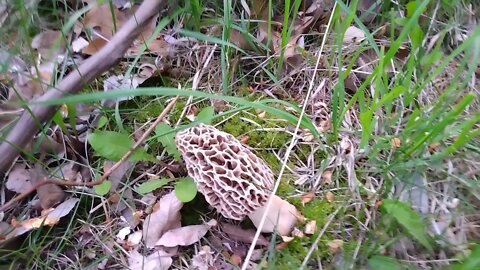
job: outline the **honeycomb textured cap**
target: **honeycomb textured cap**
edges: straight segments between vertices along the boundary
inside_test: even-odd
[[[237,220],[243,220],[249,214],[262,206],[267,202],[274,184],[273,173],[263,160],[259,158],[249,149],[232,135],[221,131],[210,125],[200,124],[177,133],[176,138],[176,144],[185,161],[188,173],[196,182],[198,189],[205,197],[208,203],[226,218]]]

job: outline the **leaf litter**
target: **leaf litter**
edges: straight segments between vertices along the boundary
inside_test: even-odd
[[[205,236],[210,229],[224,233],[220,238],[221,246],[228,246],[226,255],[234,265],[241,265],[246,248],[242,243],[252,243],[253,232],[231,224],[212,227],[206,224],[181,226],[180,211],[184,203],[172,200],[175,191],[161,197],[158,203],[151,209],[151,200],[155,201],[158,194],[162,194],[169,181],[153,182],[143,190],[140,201],[145,210],[137,210],[135,190],[129,188],[130,182],[126,177],[134,168],[135,186],[140,179],[140,187],[146,183],[144,176],[147,165],[139,157],[135,164],[129,161],[117,176],[111,176],[105,184],[110,186],[96,195],[110,195],[107,200],[113,207],[120,197],[130,202],[120,207],[122,226],[129,224],[122,230],[122,246],[129,254],[128,263],[132,269],[170,269],[175,253],[159,247],[157,243],[174,246],[192,245],[204,237],[210,239],[215,236]],[[252,38],[265,46],[270,37],[269,55],[278,57],[282,52],[288,73],[308,63],[308,38],[323,33],[325,24],[330,14],[334,1],[311,1],[312,6],[301,7],[286,44],[282,44],[282,30],[283,16],[272,15],[272,29],[268,30],[265,1],[253,1],[249,19],[259,19],[258,28],[251,33],[232,30],[230,41],[242,49],[251,50],[259,49],[246,40]],[[50,83],[56,80],[55,63],[63,61],[61,57],[54,59],[56,54],[63,51],[65,44],[63,38],[59,39],[59,51],[51,50],[60,35],[59,30],[46,30],[37,35],[31,45],[37,51],[41,64],[36,67],[39,73],[18,58],[11,60],[9,79],[19,91],[19,96],[28,101],[42,94]],[[126,1],[113,1],[113,8],[107,5],[97,5],[97,1],[85,1],[94,6],[76,27],[73,37],[73,51],[78,53],[79,60],[93,54],[106,44],[137,7]],[[100,80],[105,92],[121,88],[134,89],[140,86],[149,78],[158,75],[166,58],[172,57],[179,61],[178,48],[187,44],[170,29],[152,39],[146,52],[159,59],[147,63],[143,57],[128,78],[122,74],[107,74],[105,80]],[[318,190],[320,183],[338,189],[338,176],[345,172],[350,192],[356,194],[363,187],[371,197],[376,194],[368,180],[357,178],[358,144],[353,136],[343,134],[340,146],[332,147],[334,153],[326,157],[326,166],[315,172],[318,176],[316,183],[305,190]],[[72,160],[61,164],[50,163],[61,174],[52,177],[81,183],[89,181],[94,173],[90,170],[89,153],[84,153],[80,148],[87,146],[86,137],[77,137],[80,147],[67,144],[66,155],[60,155],[61,150],[54,147],[48,152]],[[101,112],[92,108],[78,109],[84,116],[75,115],[71,108],[62,105],[66,130],[62,126],[62,139],[55,138],[54,133],[48,135],[63,148],[63,143],[70,144],[70,136],[80,130],[91,135],[110,123],[108,118],[96,131],[96,124],[90,123],[91,115],[101,116]],[[354,66],[354,70],[345,80],[345,87],[354,92],[373,71],[379,57],[372,48],[361,52]],[[26,163],[17,163],[9,173],[6,184],[7,189],[19,193],[29,188],[31,166]],[[408,231],[420,242],[425,245],[425,234],[415,229],[417,216],[406,208],[394,215],[388,200],[385,209]],[[193,247],[196,251],[191,264],[203,270],[213,265],[223,265],[216,260],[218,251],[199,243]],[[360,0],[357,14],[367,27],[372,23],[379,11],[378,1],[366,1]],[[344,46],[356,51],[365,43],[365,32],[352,25],[346,29]],[[425,190],[414,189],[406,198],[416,211],[426,215],[429,204]],[[0,103],[2,112],[0,122],[6,125],[16,118],[23,108]],[[157,18],[155,18],[130,49],[126,56],[135,56],[155,27]],[[395,56],[395,69],[387,66],[386,70],[392,77],[400,69],[410,53],[408,47],[402,47]],[[327,117],[316,123],[321,132],[331,132],[331,126],[328,96],[318,92],[327,109]],[[446,215],[430,222],[439,229],[448,231],[452,218]],[[173,140],[169,137],[169,142],[162,143],[167,150],[169,166],[176,166],[178,158],[170,146]],[[341,239],[326,242],[330,253],[340,253],[343,243]],[[302,191],[305,195],[300,199],[305,208],[316,202],[318,198]],[[102,104],[109,108],[132,98],[104,100]],[[313,219],[305,225],[305,234],[315,234],[317,225]],[[294,183],[302,187],[310,182],[312,175],[304,175]],[[299,229],[285,239],[291,242],[306,235]],[[325,196],[326,201],[333,205],[339,199],[332,192],[328,191]],[[304,142],[313,145],[317,143],[312,134],[304,133]],[[375,35],[388,51],[390,45],[379,31]],[[58,221],[55,216],[45,219],[45,225],[54,225]],[[34,226],[38,226],[38,219],[45,216],[45,212],[39,217],[26,219]],[[346,122],[354,127],[356,116],[346,115]],[[262,237],[256,243],[260,246],[268,246],[270,241]],[[197,48],[189,48],[190,57],[194,58],[200,43],[194,43]],[[16,101],[19,97],[9,90],[8,101]],[[42,208],[47,209],[63,200],[43,204]],[[402,144],[392,141],[392,148],[401,148]],[[303,88],[293,84],[292,90],[301,92]],[[114,161],[122,155],[109,153]],[[245,135],[244,143],[248,144],[251,137]],[[196,114],[189,115],[192,121],[197,121]],[[76,123],[70,122],[69,114],[74,116]],[[94,153],[105,151],[99,149],[97,143]],[[147,252],[139,247],[143,244],[148,248]],[[382,25],[380,29],[388,29],[389,25]],[[142,221],[145,212],[151,213]],[[43,172],[40,177],[51,177]],[[56,207],[61,208],[68,200]],[[112,11],[116,19],[113,24]],[[170,177],[177,173],[168,172]],[[11,66],[18,66],[16,72]],[[88,193],[91,189],[82,188]],[[16,226],[23,223],[17,220]],[[409,220],[405,216],[415,217]],[[332,86],[326,85],[327,91]],[[153,231],[152,235],[145,231]],[[193,198],[183,198],[187,201]],[[107,265],[107,259],[102,264]],[[155,228],[159,224],[160,229]]]

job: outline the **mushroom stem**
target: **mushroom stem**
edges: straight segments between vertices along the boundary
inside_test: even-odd
[[[285,236],[289,234],[293,229],[296,223],[299,216],[300,216],[295,206],[275,195],[273,196],[269,211],[266,214],[266,219],[261,231],[266,233],[270,233],[274,231],[274,228],[281,235]],[[253,212],[247,215],[257,228],[259,227],[262,217],[264,214],[267,207],[267,203]]]

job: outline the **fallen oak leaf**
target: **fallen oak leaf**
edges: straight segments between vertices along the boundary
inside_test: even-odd
[[[339,252],[342,249],[343,245],[343,241],[340,239],[335,239],[328,242],[327,243],[328,249],[331,254],[335,254]]]
[[[166,270],[170,269],[170,267],[173,261],[169,254],[162,250],[156,251],[148,256],[144,256],[137,251],[133,249],[129,254],[128,262],[130,270]]]
[[[29,170],[27,170],[25,165],[24,163],[22,164],[15,164],[8,175],[8,177],[5,185],[7,189],[15,192],[20,193],[24,192],[29,189],[32,185],[31,181],[30,180],[30,174]]]
[[[343,43],[346,44],[357,42],[359,42],[365,39],[365,33],[360,29],[354,26],[349,26],[346,30],[345,34],[344,35]]]
[[[60,219],[61,218],[69,214],[70,212],[80,200],[77,198],[70,198],[59,205],[54,209],[48,213],[46,215],[21,222],[21,226],[25,228],[39,228],[41,225],[46,226],[51,226],[57,224]]]
[[[308,202],[312,201],[312,200],[315,196],[315,191],[312,190],[307,193],[305,193],[302,197],[302,205],[305,206]]]
[[[60,186],[53,184],[47,184],[38,187],[37,190],[38,198],[39,196],[40,205],[44,210],[49,209],[59,204],[65,200],[67,196],[65,192]],[[33,185],[37,184],[47,179],[46,172],[40,165],[36,164],[34,168],[30,172],[30,180]]]
[[[241,228],[241,227],[226,223],[222,223],[221,226],[222,231],[227,234],[230,239],[236,241],[242,242],[246,244],[251,244],[253,241],[256,231],[252,229],[246,230]],[[270,243],[266,238],[261,235],[260,235],[256,243],[257,245],[264,246],[268,246]]]
[[[212,227],[217,225],[216,220],[211,219],[207,224],[199,225],[192,225],[179,228],[167,231],[156,243],[157,246],[171,247],[182,246],[188,246],[193,244],[201,239],[208,231]]]
[[[311,235],[315,234],[315,233],[317,229],[316,220],[312,220],[308,222],[305,226],[305,234],[307,234]]]
[[[153,248],[158,240],[163,235],[165,231],[181,227],[180,218],[180,210],[184,204],[178,200],[174,192],[164,195],[157,204],[158,205],[158,209],[149,215],[145,220],[143,226],[143,237],[148,248]]]

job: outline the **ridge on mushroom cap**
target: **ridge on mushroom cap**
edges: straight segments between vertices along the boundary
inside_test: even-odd
[[[274,184],[274,177],[272,171],[262,159],[258,158],[255,154],[232,135],[221,131],[210,125],[201,124],[176,133],[176,144],[185,161],[188,173],[196,182],[199,190],[205,197],[208,203],[224,216],[231,219],[240,220],[266,203]]]

